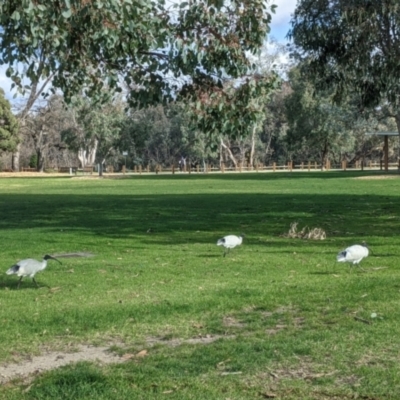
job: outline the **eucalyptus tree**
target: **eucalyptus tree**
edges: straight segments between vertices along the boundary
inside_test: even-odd
[[[351,118],[350,109],[333,104],[331,98],[331,92],[327,90],[321,91],[316,90],[312,82],[308,81],[306,75],[302,74],[302,69],[296,67],[291,70],[289,74],[289,78],[293,92],[285,98],[287,124],[288,127],[286,139],[289,145],[289,149],[295,157],[303,161],[315,157],[319,159],[322,167],[325,165],[329,154],[337,147],[344,146],[349,136],[348,129],[348,123]]]
[[[83,91],[86,96],[99,100],[103,99],[106,92],[101,89],[106,86],[113,90],[121,91],[127,86],[127,100],[132,107],[148,105],[178,99],[194,104],[196,124],[201,131],[212,134],[245,132],[254,117],[253,110],[248,107],[251,99],[270,89],[274,82],[274,77],[255,75],[248,55],[258,51],[268,32],[274,6],[269,6],[266,0],[192,0],[187,2],[156,0],[143,1],[139,0],[68,0],[64,1],[44,0],[22,0],[18,2],[6,0],[0,3],[0,64],[8,65],[7,74],[16,86],[23,88],[25,76],[32,84],[52,76],[52,90],[61,89],[67,101]],[[226,92],[224,85],[225,79],[240,79],[240,89],[235,97]],[[43,54],[43,63],[38,63],[33,60]],[[212,115],[206,112],[211,105],[213,109]],[[21,64],[26,66],[23,70],[17,67]]]
[[[288,150],[286,140],[287,123],[285,103],[287,97],[292,93],[292,89],[287,79],[282,82],[280,89],[273,94],[265,109],[265,117],[263,125],[263,129],[260,136],[261,140],[264,144],[264,148],[262,160],[268,163],[272,160],[283,162],[287,161]]]
[[[56,155],[64,147],[61,142],[61,130],[65,128],[69,120],[69,116],[61,96],[53,95],[48,101],[41,104],[36,103],[31,113],[24,117],[24,122],[21,126],[22,139],[21,144],[22,148],[20,153],[30,151],[32,156],[32,147],[36,161],[36,167],[39,172],[43,172],[45,165],[45,161],[49,159],[49,154],[53,153],[53,164],[59,164],[54,159],[62,159],[61,154]]]
[[[362,0],[299,0],[292,19],[292,28],[288,35],[293,41],[310,60],[309,69],[319,84],[335,88],[335,100],[339,101],[345,99],[348,91],[354,91],[359,99],[359,108],[382,106],[378,111],[394,118],[400,133],[400,9],[398,0],[382,0],[378,1]]]
[[[94,166],[97,162],[100,166],[99,174],[102,175],[103,165],[110,154],[117,149],[126,116],[125,117],[124,105],[118,98],[113,101],[106,104],[101,104],[94,102],[90,99],[82,96],[74,98],[70,104],[69,110],[71,117],[70,124],[62,133],[62,139],[71,150],[76,152],[82,167],[89,166]]]

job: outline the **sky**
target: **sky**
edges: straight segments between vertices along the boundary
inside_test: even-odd
[[[270,36],[275,38],[280,42],[287,42],[286,36],[290,28],[290,24],[291,16],[294,12],[298,0],[275,0],[274,2],[277,6],[276,13],[272,15],[272,19]]]
[[[291,16],[296,6],[297,0],[273,0],[273,3],[277,5],[275,14],[272,14],[271,31],[269,37],[275,39],[279,42],[287,43],[286,36],[290,28],[290,22]],[[13,103],[15,102],[14,93],[10,91],[11,81],[7,78],[5,74],[6,66],[0,66],[0,87],[5,91],[6,97],[9,100]]]

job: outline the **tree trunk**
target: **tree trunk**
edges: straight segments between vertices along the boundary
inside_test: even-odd
[[[88,148],[80,148],[78,151],[78,158],[81,164],[82,168],[83,168],[88,165],[89,166],[93,166],[95,163],[96,156],[98,145],[98,141],[96,138],[93,143],[91,143],[86,147]]]
[[[221,139],[221,146],[225,149],[226,149],[227,152],[229,157],[232,161],[234,164],[235,168],[237,168],[237,162],[231,151],[229,147],[224,144],[222,138]]]
[[[37,160],[37,168],[36,168],[38,172],[43,172],[44,168],[44,159],[43,154],[40,148],[36,150]]]
[[[251,147],[249,161],[250,168],[253,169],[254,162],[255,146],[255,141],[256,135],[257,125],[254,125],[252,133],[251,142]]]
[[[397,127],[399,134],[399,138],[398,155],[398,167],[399,167],[398,171],[400,174],[400,112],[398,112],[395,117],[395,119]]]
[[[80,164],[81,162],[81,166],[83,169],[86,165],[86,150],[81,148],[81,149],[78,150],[78,154],[77,154]]]
[[[321,171],[325,170],[324,169],[328,154],[328,145],[326,141],[325,142],[324,146],[321,152]]]
[[[16,150],[12,155],[12,170],[16,172],[19,172],[20,170],[20,149],[21,145],[20,142],[17,146]]]

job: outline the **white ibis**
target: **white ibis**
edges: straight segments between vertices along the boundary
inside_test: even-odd
[[[18,289],[22,280],[22,278],[27,276],[31,277],[33,281],[38,288],[38,285],[34,278],[35,274],[39,272],[44,270],[47,266],[47,260],[51,259],[55,260],[61,264],[59,260],[49,255],[45,255],[42,261],[38,261],[34,259],[26,259],[19,261],[5,272],[7,275],[11,275],[15,274],[20,277],[17,288]]]
[[[369,250],[367,244],[363,241],[361,245],[357,244],[353,245],[340,252],[337,256],[337,261],[342,262],[348,262],[353,264],[354,265],[358,265],[361,261],[361,260],[369,255]]]
[[[244,237],[243,233],[239,236],[233,235],[228,235],[218,240],[217,243],[218,246],[225,246],[224,257],[229,250],[239,245],[241,245]]]

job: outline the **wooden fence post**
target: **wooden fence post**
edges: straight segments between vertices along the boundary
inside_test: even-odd
[[[139,173],[141,176],[142,172],[142,165],[139,165]]]
[[[197,164],[196,169],[197,169],[197,173],[199,173],[200,166],[198,165],[200,164]]]
[[[309,160],[308,162],[308,170],[309,172],[311,168],[311,164]]]
[[[173,174],[175,174],[175,167],[173,163],[172,165],[172,169],[171,167],[172,173]]]
[[[276,162],[273,162],[273,172],[277,171],[276,170]]]
[[[225,165],[223,161],[221,164],[221,172],[224,173],[225,171]]]
[[[342,167],[343,171],[346,171],[347,165],[347,161],[346,160],[342,160]]]
[[[127,173],[126,172],[126,166],[124,165],[123,164],[122,169],[123,174]]]
[[[240,162],[239,165],[239,171],[241,174],[242,170],[242,162]]]

